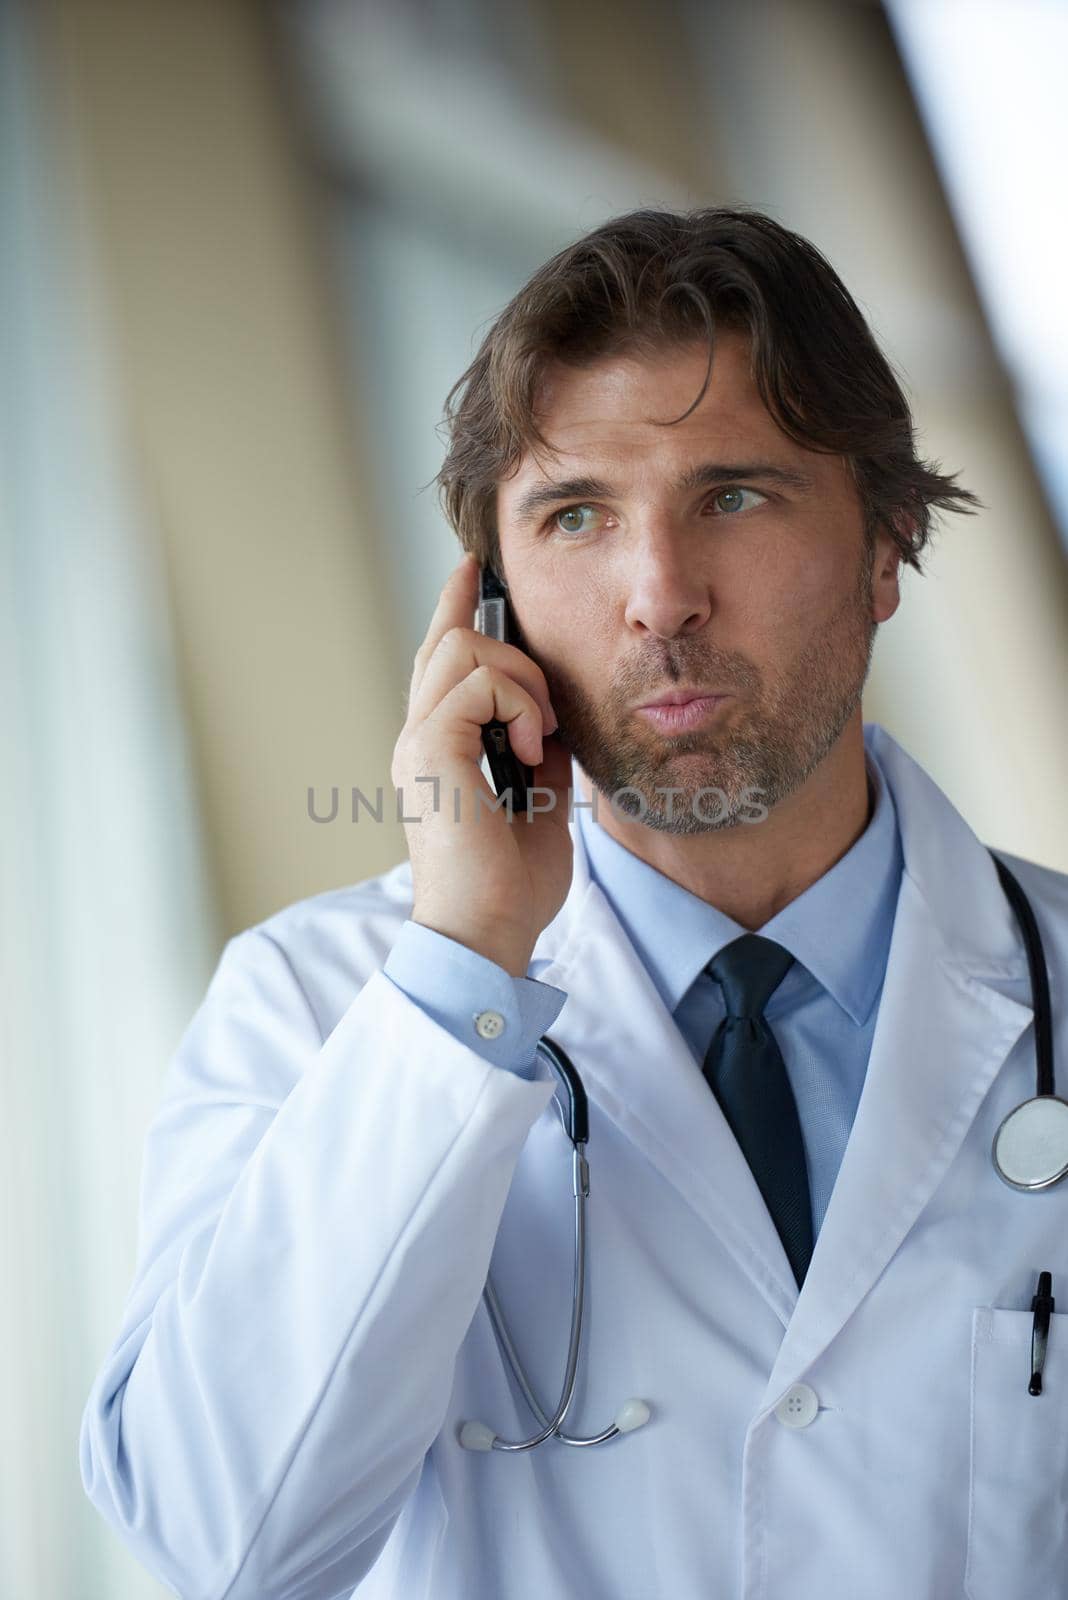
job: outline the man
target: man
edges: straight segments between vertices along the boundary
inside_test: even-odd
[[[1005,1115],[1035,1092],[1035,1034],[1025,945],[991,856],[922,769],[860,710],[875,628],[896,612],[900,563],[919,567],[932,507],[964,509],[975,498],[915,456],[907,404],[851,297],[814,247],[755,211],[617,218],[546,264],[503,313],[450,401],[444,503],[465,547],[419,650],[391,776],[405,798],[411,861],[376,880],[301,901],[232,940],[178,1052],[146,1147],[140,1258],[122,1328],[88,1401],[81,1439],[85,1489],[149,1568],[183,1595],[264,1600],[378,1597],[819,1600],[993,1600],[1068,1595],[1068,1313],[1051,1311],[1041,1394],[1029,1393],[1037,1271],[1068,1275],[1068,1187],[1027,1195],[994,1175],[990,1145]],[[552,1421],[568,1355],[574,1201],[551,1064],[534,1047],[548,1031],[581,1073],[589,1099],[589,1232],[581,1358],[562,1433],[588,1439],[621,1424],[602,1445],[518,1448],[538,1427],[481,1298],[488,1270],[540,1414]],[[1035,909],[1049,963],[1056,1046],[1067,1056],[1068,877],[1007,857]],[[535,778],[529,815],[497,809],[481,768],[483,726],[496,717]],[[507,583],[518,644],[473,631],[479,562]]]

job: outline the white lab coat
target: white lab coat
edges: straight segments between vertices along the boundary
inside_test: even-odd
[[[139,1264],[119,1334],[85,1409],[81,1460],[88,1494],[146,1564],[187,1600],[432,1600],[1047,1600],[1068,1595],[1068,1183],[1034,1195],[1010,1190],[991,1169],[991,1138],[1006,1112],[1036,1091],[1032,1014],[1022,938],[986,850],[936,785],[881,728],[865,728],[897,805],[905,864],[878,1022],[855,1124],[801,1296],[750,1172],[687,1046],[587,869],[578,831],[571,893],[535,950],[568,999],[552,1031],[585,1077],[591,1112],[587,1317],[571,1432],[600,1432],[629,1395],[650,1402],[649,1425],[591,1450],[549,1442],[526,1454],[468,1453],[456,1441],[462,1420],[480,1418],[509,1438],[535,1429],[496,1344],[481,1294],[489,1263],[510,1326],[543,1405],[558,1399],[569,1327],[573,1233],[570,1158],[546,1067],[533,1082],[488,1065],[410,1002],[379,970],[410,908],[409,868],[298,903],[232,940],[177,1054],[146,1146]],[[1068,876],[1009,856],[1045,936],[1063,1092],[1068,1095]],[[1032,1298],[1039,1269],[1051,1269],[1055,1298],[1043,1397],[1028,1396]],[[774,1409],[798,1382],[814,1390],[820,1409],[808,1427],[786,1427]]]

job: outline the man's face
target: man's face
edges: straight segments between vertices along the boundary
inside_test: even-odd
[[[551,366],[538,397],[538,424],[556,454],[536,460],[528,453],[496,493],[501,560],[521,640],[545,673],[563,741],[597,789],[610,795],[628,786],[644,796],[646,825],[678,834],[739,825],[735,813],[754,798],[769,808],[797,790],[830,751],[859,707],[877,624],[892,615],[898,603],[897,561],[887,533],[866,548],[859,497],[843,459],[803,449],[783,435],[764,406],[749,371],[746,336],[720,334],[709,388],[696,410],[682,422],[659,427],[688,409],[704,378],[708,351],[703,344],[641,357],[608,357],[581,369]],[[634,708],[665,693],[685,689],[726,692],[727,697],[697,726],[681,734],[655,726]],[[691,799],[703,787],[724,791],[726,815],[707,823],[694,814]],[[774,467],[806,481],[777,478]],[[657,790],[680,789],[673,802]]]

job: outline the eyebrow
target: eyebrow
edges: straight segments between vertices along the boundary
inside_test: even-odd
[[[728,463],[708,462],[691,469],[674,481],[674,489],[679,492],[691,491],[726,481],[759,480],[768,481],[803,490],[812,490],[815,486],[814,479],[795,468],[788,468],[770,462]],[[544,508],[563,500],[579,500],[615,497],[616,491],[608,481],[589,477],[575,477],[557,482],[534,485],[521,495],[515,506],[512,520],[518,526],[525,526]]]

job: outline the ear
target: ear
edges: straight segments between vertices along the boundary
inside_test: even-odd
[[[882,623],[894,615],[900,603],[900,570],[903,559],[900,547],[888,530],[882,529],[876,534],[871,586],[872,606],[872,621]],[[915,526],[910,519],[903,517],[898,519],[895,525],[911,533]]]

